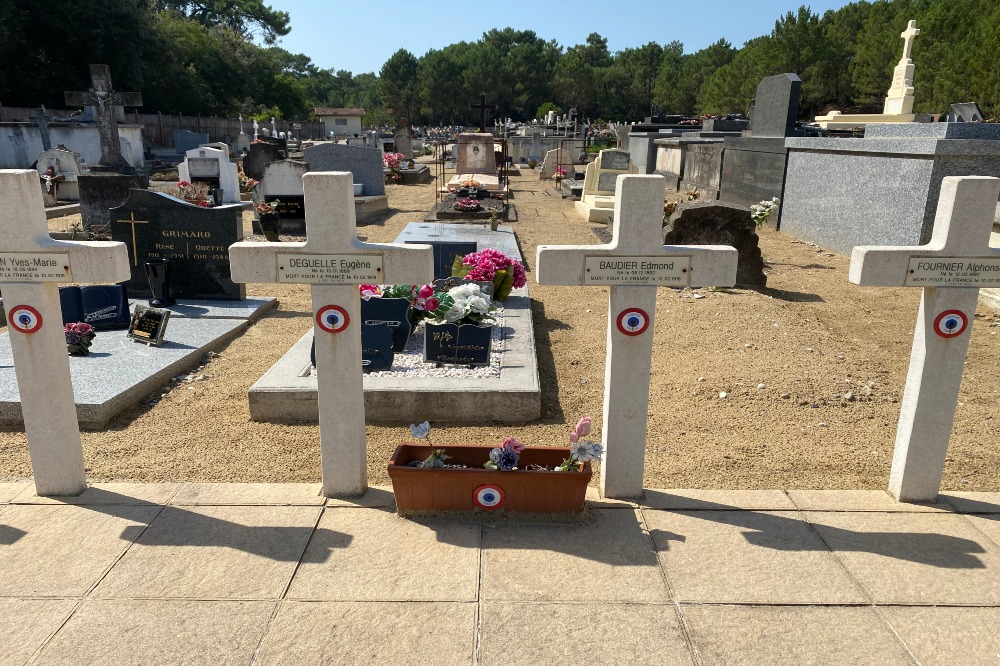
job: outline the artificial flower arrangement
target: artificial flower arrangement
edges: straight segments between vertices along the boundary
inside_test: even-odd
[[[258,180],[250,177],[243,171],[242,167],[238,167],[238,178],[241,192],[248,193],[252,192],[259,183]]]
[[[91,346],[96,334],[93,328],[90,324],[79,322],[64,324],[64,334],[67,346],[68,353],[73,356],[85,356],[89,355]]]
[[[208,200],[210,187],[204,183],[194,183],[184,180],[178,182],[176,186],[168,190],[169,194],[202,207],[209,207],[209,202]]]
[[[464,188],[477,189],[483,186],[480,182],[473,179],[467,179],[460,182],[460,186]]]
[[[278,199],[271,202],[259,201],[254,202],[254,207],[258,214],[262,216],[264,215],[277,214],[278,212],[278,205],[281,203]]]
[[[470,198],[460,198],[455,200],[453,207],[456,211],[469,213],[472,212],[476,212],[482,210],[482,206],[478,200]]]
[[[555,172],[554,179],[558,182],[567,176],[568,172],[566,168],[561,165],[557,165]]]
[[[495,249],[488,248],[483,250],[465,255],[460,262],[457,257],[452,268],[452,275],[476,281],[490,281],[494,284],[493,298],[498,301],[505,301],[512,289],[524,287],[526,283],[526,275],[521,262]]]
[[[775,197],[771,200],[765,200],[757,204],[750,206],[751,216],[758,230],[760,229],[769,221],[772,211],[780,205],[780,198]]]
[[[400,171],[404,157],[402,153],[384,153],[383,158],[384,166],[391,171],[386,177],[397,183],[401,177]]]
[[[440,305],[440,299],[431,285],[386,285],[362,284],[359,289],[361,298],[367,301],[372,298],[407,298],[410,302],[410,308],[415,311],[421,317],[426,313],[432,312],[438,309]]]

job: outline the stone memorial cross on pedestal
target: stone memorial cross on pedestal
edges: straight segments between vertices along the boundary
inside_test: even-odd
[[[113,283],[128,279],[130,272],[125,245],[117,242],[79,242],[57,241],[50,238],[36,170],[0,170],[0,200],[8,204],[0,208],[0,277],[28,447],[37,494],[41,496],[77,495],[86,489],[83,455],[62,320],[58,283]]]
[[[480,113],[479,133],[486,133],[486,127],[487,111],[495,108],[495,105],[490,105],[486,104],[486,92],[480,92],[480,103],[477,105],[470,104],[470,109],[473,110],[479,109]]]
[[[617,177],[612,241],[606,245],[572,246],[537,246],[536,279],[540,285],[610,286],[602,438],[605,449],[605,459],[601,469],[600,489],[603,497],[622,498],[642,496],[642,490],[654,319],[657,287],[733,286],[737,271],[737,250],[729,246],[663,246],[661,238],[665,181],[662,176],[625,175]]]
[[[990,248],[990,235],[1000,188],[1000,179],[987,177],[944,177],[931,241],[927,245],[911,247],[855,247],[852,254],[849,277],[851,283],[867,286],[923,287],[897,431],[888,490],[900,501],[932,501],[938,496],[980,287],[1000,287],[1000,249]]]
[[[431,246],[415,244],[372,244],[357,239],[352,176],[351,172],[314,172],[303,175],[307,239],[304,243],[239,242],[229,247],[232,278],[235,282],[310,284],[313,302],[323,493],[327,495],[362,495],[367,487],[367,465],[363,384],[359,284],[429,283],[433,278],[433,254]]]
[[[72,106],[92,106],[95,110],[95,120],[99,131],[102,156],[98,166],[119,173],[133,175],[138,172],[122,158],[118,130],[118,116],[116,107],[129,106],[135,107],[142,106],[142,93],[121,93],[113,91],[109,67],[102,64],[91,64],[90,69],[93,88],[89,92],[71,91],[65,92],[65,104]]]

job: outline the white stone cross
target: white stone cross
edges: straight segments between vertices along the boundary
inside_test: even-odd
[[[83,455],[62,320],[58,283],[112,283],[128,280],[130,273],[126,246],[119,242],[79,242],[57,241],[50,238],[36,170],[0,170],[0,198],[5,204],[0,210],[0,285],[2,289],[27,441],[37,495],[78,495],[86,488]]]
[[[258,120],[254,119],[253,124],[254,133],[253,135],[256,140],[259,136],[258,132],[259,130],[259,125]]]
[[[919,34],[920,30],[916,28],[916,20],[910,20],[905,31],[900,35],[904,40],[904,48],[901,61],[909,61],[911,58],[912,47],[915,36]]]
[[[927,245],[911,247],[855,247],[852,254],[849,281],[859,286],[923,287],[898,425],[888,490],[900,501],[931,501],[938,496],[980,287],[1000,287],[1000,249],[989,248],[990,235],[1000,188],[1000,179],[988,177],[944,177],[931,241]]]
[[[367,487],[367,464],[362,364],[359,284],[402,284],[429,283],[433,278],[433,255],[431,246],[418,244],[374,244],[361,242],[357,237],[352,174],[348,172],[310,172],[303,176],[307,241],[295,243],[241,242],[230,245],[231,274],[234,282],[253,283],[273,282],[311,284],[318,387],[318,398],[323,492],[326,496],[363,494]]]
[[[536,281],[543,285],[610,286],[602,438],[606,454],[601,469],[600,489],[603,497],[617,498],[638,497],[642,492],[649,386],[657,286],[685,287],[710,286],[731,286],[736,283],[737,251],[729,246],[663,246],[662,239],[664,177],[651,175],[622,175],[617,177],[612,241],[605,245],[561,246],[537,246]]]

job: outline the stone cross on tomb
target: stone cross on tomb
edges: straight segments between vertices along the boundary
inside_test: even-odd
[[[486,132],[486,127],[487,111],[495,108],[495,105],[490,105],[486,104],[486,92],[480,92],[480,103],[477,105],[470,104],[470,109],[474,110],[477,109],[480,111],[480,117],[479,132],[481,133]]]
[[[58,283],[114,283],[129,279],[130,269],[124,244],[116,242],[83,242],[57,241],[50,238],[36,170],[0,170],[0,200],[8,204],[0,209],[0,284],[7,313],[8,327],[31,465],[38,495],[78,495],[86,488],[83,455],[72,386],[58,290]]]
[[[120,173],[135,174],[135,169],[125,161],[121,154],[118,126],[117,107],[130,106],[134,107],[142,106],[141,93],[123,93],[115,92],[112,87],[109,66],[101,64],[91,64],[90,69],[93,88],[89,92],[69,91],[65,92],[65,103],[70,106],[91,106],[95,108],[96,122],[100,134],[101,154],[100,166]]]
[[[729,246],[663,246],[662,239],[664,177],[654,175],[624,175],[617,177],[612,241],[605,245],[561,246],[538,245],[536,264],[536,281],[542,285],[610,286],[607,336],[602,441],[605,448],[605,459],[601,469],[601,496],[613,498],[640,497],[642,490],[653,332],[657,287],[733,286],[736,280],[737,250]]]
[[[433,254],[431,246],[415,244],[374,244],[362,242],[357,238],[352,176],[351,172],[314,172],[303,175],[307,241],[294,243],[240,242],[229,247],[232,278],[235,282],[254,283],[274,282],[311,285],[316,356],[323,494],[328,495],[362,495],[367,487],[367,465],[363,384],[359,284],[429,283],[433,278]]]
[[[259,129],[259,125],[258,121],[254,118],[253,124],[254,134],[253,132],[254,139],[258,139],[259,135],[258,133]]]
[[[920,287],[922,291],[890,472],[889,490],[900,501],[932,501],[938,496],[980,287],[1000,287],[1000,249],[990,247],[990,235],[1000,188],[1000,179],[988,177],[944,177],[932,237],[928,245],[912,247],[855,247],[852,254],[849,277],[851,283],[867,286]]]
[[[912,48],[915,36],[919,34],[920,30],[916,28],[916,20],[909,20],[905,31],[901,33],[900,37],[904,39],[904,48],[901,60],[904,61],[909,61],[911,57]]]

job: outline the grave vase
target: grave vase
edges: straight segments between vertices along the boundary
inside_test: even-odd
[[[152,298],[148,302],[150,306],[159,308],[169,306],[177,303],[170,295],[170,264],[168,260],[162,259],[154,259],[145,262],[145,270],[152,294]]]
[[[569,447],[527,447],[521,453],[517,470],[505,471],[483,468],[493,445],[434,445],[433,449],[444,449],[448,458],[444,464],[468,466],[461,468],[432,468],[412,467],[409,463],[426,459],[431,453],[431,445],[401,444],[396,449],[386,469],[392,482],[397,510],[400,514],[415,511],[505,510],[523,512],[557,513],[580,512],[584,507],[587,487],[592,477],[591,463],[583,463],[574,471],[554,471],[569,455]]]
[[[280,217],[278,213],[274,212],[272,213],[263,213],[259,214],[259,221],[261,229],[265,237],[268,242],[279,242],[280,224]]]

